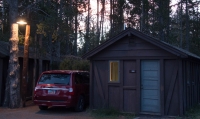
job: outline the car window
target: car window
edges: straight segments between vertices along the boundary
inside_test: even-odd
[[[41,84],[62,84],[69,85],[70,78],[70,74],[43,74],[40,79],[38,83]]]
[[[81,75],[77,73],[76,75],[75,73],[75,84],[81,84],[82,83],[81,78],[82,80],[82,76]]]
[[[83,77],[82,82],[85,84],[89,84],[89,73],[83,73],[82,75]]]

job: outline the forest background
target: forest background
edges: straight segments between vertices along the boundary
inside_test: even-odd
[[[136,29],[158,39],[159,40],[164,41],[181,48],[185,49],[198,55],[200,55],[199,48],[200,50],[200,26],[199,5],[200,1],[196,0],[177,0],[175,4],[173,0],[18,0],[18,15],[29,19],[31,28],[30,39],[30,46],[35,47],[44,54],[59,57],[63,55],[69,55],[80,56],[97,46],[101,44],[101,43],[119,33],[127,27],[131,27]],[[0,40],[4,41],[8,41],[10,36],[9,7],[6,0],[0,0]],[[24,43],[24,31],[25,27],[19,26],[19,45]]]

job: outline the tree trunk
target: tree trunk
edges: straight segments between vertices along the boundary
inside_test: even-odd
[[[102,0],[102,4],[101,15],[101,23],[100,26],[101,24],[100,28],[101,36],[102,38],[104,34],[103,32],[104,28],[103,26],[104,24],[104,20],[105,6],[105,0]]]
[[[186,41],[186,50],[189,51],[189,44],[190,46],[189,37],[189,20],[188,7],[188,0],[186,0],[186,39],[185,37]]]
[[[90,22],[90,0],[88,0],[88,7],[87,16],[86,27],[86,31],[85,42],[84,53],[88,52],[90,47],[89,40],[89,36]]]
[[[153,19],[152,32],[154,38],[155,36],[155,19],[156,21],[155,14],[155,2],[153,0]]]
[[[20,86],[19,73],[19,69],[18,54],[18,41],[19,43],[18,34],[18,24],[12,24],[11,27],[11,38],[9,39],[10,45],[10,56],[8,70],[8,75],[6,81],[5,97],[3,106],[6,107],[12,108],[16,108],[20,107]]]
[[[120,15],[119,20],[119,24],[117,32],[119,32],[123,31],[124,25],[124,14],[123,16],[124,12],[124,11],[123,7],[125,5],[121,3],[124,3],[124,0],[121,0],[120,3],[119,5],[118,3],[118,7],[119,11],[118,14]]]
[[[73,53],[76,57],[77,53],[77,37],[78,23],[78,19],[77,21],[78,15],[78,11],[76,11],[75,16],[75,31],[74,42],[73,51],[74,51]],[[75,8],[77,9],[77,6],[78,2],[77,4],[78,0],[76,0]]]
[[[113,0],[110,0],[110,37],[109,35],[110,39],[113,35],[113,15],[112,17],[113,13]]]
[[[97,40],[95,44],[94,45],[94,46],[98,46],[99,42],[100,34],[99,21],[99,0],[97,0],[97,36],[96,34],[97,38],[96,40]]]
[[[142,32],[146,31],[143,29],[145,29],[144,25],[145,27],[145,21],[144,8],[144,0],[141,1],[142,3],[141,2],[142,6],[141,10],[142,8],[141,19],[141,26],[140,31]]]
[[[16,0],[8,0],[9,8],[9,18],[11,26],[11,33],[9,41],[10,45],[10,56],[8,69],[8,73],[6,81],[6,86],[5,93],[4,102],[3,106],[6,107],[12,108],[16,108],[20,107],[21,102],[20,95],[20,86],[19,73],[19,69],[18,52],[18,41],[19,43],[18,34],[18,24],[15,24],[17,15],[18,13],[18,1]]]
[[[180,16],[180,48],[183,48],[183,42],[182,44],[183,39],[182,34],[182,28],[183,30],[182,25],[182,6],[183,8],[182,3],[183,5],[182,0],[181,1],[181,8],[180,13],[181,11]]]
[[[159,2],[159,6],[158,4],[159,8],[159,40],[164,41],[164,35],[163,28],[164,30],[163,25],[163,1],[161,0]]]
[[[28,67],[29,51],[29,41],[30,29],[30,25],[26,25],[25,39],[24,44],[24,49],[23,64],[22,76],[21,85],[21,95],[23,106],[24,108],[26,105],[25,101],[26,103],[27,89],[27,77],[28,79],[27,74]]]

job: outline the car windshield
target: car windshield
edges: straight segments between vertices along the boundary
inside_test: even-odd
[[[70,74],[43,74],[40,79],[38,83],[41,84],[62,84],[69,85],[70,78]]]

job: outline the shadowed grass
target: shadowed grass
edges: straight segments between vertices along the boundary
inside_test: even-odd
[[[134,114],[126,113],[122,113],[115,109],[111,109],[112,108],[108,109],[100,109],[92,110],[88,110],[93,118],[96,119],[103,119],[101,118],[108,119],[134,119],[135,115]],[[199,104],[195,106],[194,107],[187,111],[184,117],[177,117],[174,119],[200,119],[200,104]]]
[[[124,113],[120,113],[118,110],[110,108],[111,109],[102,109],[92,110],[90,111],[92,116],[96,119],[97,118],[98,119],[99,118],[114,119],[134,119],[132,118],[136,116],[134,114]]]
[[[186,114],[185,118],[190,119],[200,119],[200,104],[197,105],[187,111]]]

